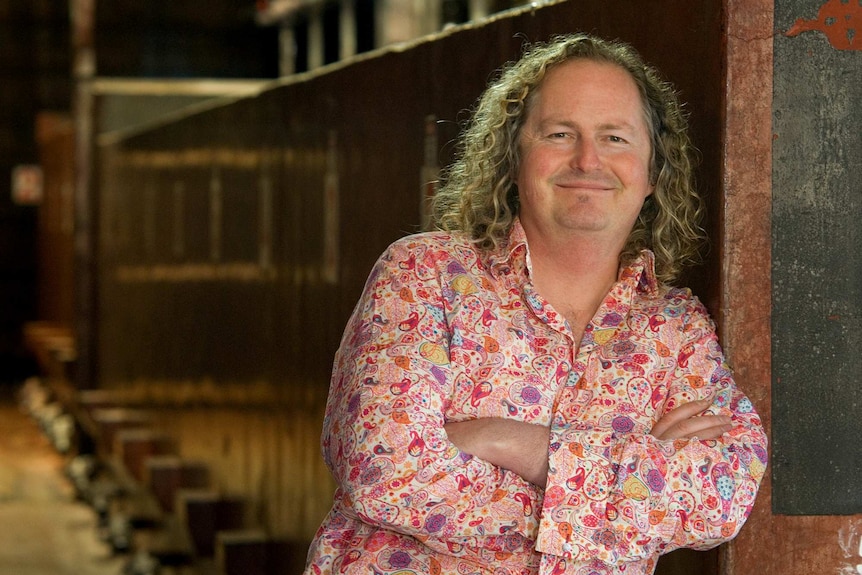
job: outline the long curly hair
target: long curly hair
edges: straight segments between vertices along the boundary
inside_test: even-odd
[[[583,34],[556,36],[548,42],[527,45],[521,58],[504,66],[477,102],[471,118],[461,135],[454,162],[442,173],[441,186],[433,201],[434,225],[442,230],[466,232],[481,249],[495,249],[505,242],[519,208],[518,190],[515,181],[520,163],[518,139],[533,97],[550,68],[571,59],[588,59],[618,65],[629,73],[638,87],[652,143],[650,179],[655,189],[645,202],[620,256],[621,263],[629,262],[645,248],[655,252],[657,278],[668,285],[674,281],[685,266],[698,261],[700,245],[705,237],[701,225],[703,202],[694,187],[693,168],[696,151],[689,140],[687,119],[672,86],[661,79],[655,69],[647,65],[633,48],[623,42],[609,41]]]

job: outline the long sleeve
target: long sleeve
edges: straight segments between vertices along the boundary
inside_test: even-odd
[[[735,536],[748,516],[766,465],[766,436],[752,404],[735,385],[716,338],[713,326],[700,302],[677,291],[649,309],[633,312],[627,324],[616,326],[614,331],[626,337],[605,336],[607,340],[586,351],[585,372],[575,387],[564,390],[552,430],[549,476],[537,549],[544,553],[578,561],[597,560],[610,564],[641,560],[681,547],[710,548]],[[714,391],[716,399],[706,413],[732,415],[733,429],[716,440],[687,439],[660,441],[648,433],[661,415],[683,403],[709,396]]]
[[[432,243],[395,242],[377,262],[345,331],[334,365],[323,433],[324,457],[339,486],[336,501],[346,514],[370,525],[412,536],[439,552],[457,555],[462,547],[479,547],[497,551],[512,545],[512,537],[520,537],[522,547],[531,548],[538,525],[539,491],[516,475],[460,452],[448,439],[443,428],[452,399],[466,375],[449,361],[453,335],[446,317],[458,280],[448,281],[446,253]]]

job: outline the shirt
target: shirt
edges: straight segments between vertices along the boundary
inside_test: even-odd
[[[522,227],[516,219],[506,244],[494,251],[479,250],[464,234],[433,232],[410,236],[394,242],[377,262],[348,324],[335,358],[322,435],[323,456],[337,483],[333,506],[309,548],[307,573],[548,575],[553,574],[652,574],[658,555],[682,546],[706,549],[734,537],[749,514],[766,467],[766,436],[750,400],[736,387],[705,308],[690,292],[657,283],[652,252],[645,251],[621,272],[578,343],[566,322],[536,291],[530,279],[529,253]],[[551,427],[548,482],[544,491],[513,473],[463,452],[447,439],[444,423],[484,417],[512,418]],[[734,428],[716,440],[659,440],[648,433],[665,411],[715,393],[709,413],[731,415]]]

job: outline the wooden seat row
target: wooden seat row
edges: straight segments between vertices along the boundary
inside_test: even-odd
[[[209,467],[206,462],[189,459],[180,455],[180,448],[169,434],[156,428],[147,409],[125,405],[121,395],[107,390],[90,390],[71,392],[68,382],[32,379],[22,389],[22,402],[46,430],[52,427],[49,420],[65,417],[74,419],[72,448],[63,453],[68,456],[66,473],[80,499],[90,505],[97,516],[100,537],[116,553],[129,554],[127,573],[141,575],[173,573],[177,575],[264,575],[302,572],[306,545],[272,537],[263,529],[249,521],[245,501],[240,497],[220,492],[212,487]]]

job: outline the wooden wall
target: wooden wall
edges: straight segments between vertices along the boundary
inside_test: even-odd
[[[703,157],[698,177],[714,211],[709,227],[715,244],[720,246],[721,128],[724,92],[723,2],[670,0],[660,3],[591,1],[558,3],[506,15],[479,26],[457,29],[411,46],[398,47],[274,84],[258,96],[226,102],[155,128],[102,138],[96,154],[98,230],[95,343],[98,386],[123,394],[129,404],[149,410],[180,443],[182,453],[212,462],[221,489],[243,495],[256,503],[256,521],[277,535],[309,539],[327,509],[333,484],[318,454],[319,431],[332,357],[372,263],[389,242],[420,228],[424,178],[449,160],[460,123],[496,68],[517,55],[524,40],[544,40],[554,33],[586,31],[631,42],[679,88],[692,116],[693,135]],[[689,281],[717,315],[721,313],[718,249]],[[694,559],[667,559],[666,574],[694,568],[703,573],[717,572],[716,554],[703,554]]]
[[[39,163],[36,117],[41,110],[62,111],[69,109],[71,83],[68,53],[68,16],[62,2],[18,2],[14,0],[0,0],[0,367],[0,383],[16,382],[32,374],[34,368],[22,336],[24,324],[36,318],[43,303],[38,292],[40,254],[36,242],[39,226],[36,206],[15,204],[12,199],[12,171],[18,165]]]
[[[73,234],[74,220],[73,205],[74,183],[74,129],[72,119],[68,114],[53,112],[42,112],[36,118],[36,136],[39,146],[39,162],[44,172],[44,199],[38,210],[38,318],[72,328],[74,321],[74,301],[75,285],[73,265]]]

